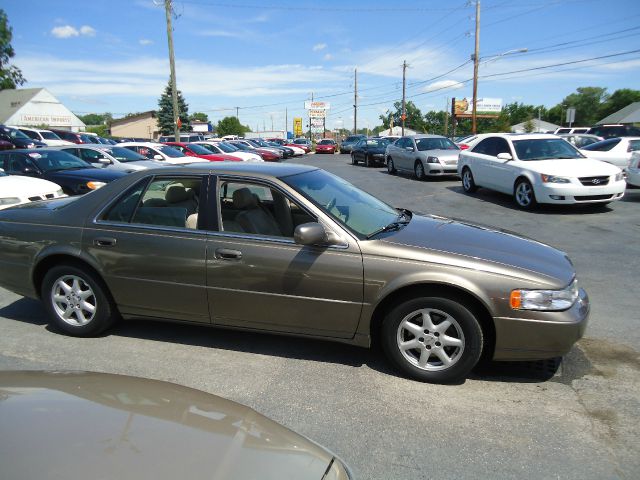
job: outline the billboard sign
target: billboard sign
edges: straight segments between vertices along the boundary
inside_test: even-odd
[[[330,103],[326,102],[312,101],[305,101],[305,109],[310,110],[329,110],[330,108]]]
[[[292,120],[294,120],[294,129],[293,127],[294,132],[294,136],[299,137],[297,136],[302,136],[303,132],[302,122],[302,118],[298,117],[296,117]]]
[[[312,118],[310,119],[311,123],[311,127],[313,128],[314,127],[323,128],[324,126],[324,119],[322,118]]]
[[[502,109],[502,98],[478,98],[476,102],[476,114],[480,115],[485,114],[492,114],[496,115],[500,113]],[[472,99],[463,98],[465,99],[455,101],[454,106],[454,111],[456,116],[463,115],[472,115]]]
[[[325,118],[326,116],[326,110],[316,109],[310,109],[309,112],[309,117],[312,118]]]

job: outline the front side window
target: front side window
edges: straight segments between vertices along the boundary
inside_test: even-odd
[[[127,163],[125,162],[143,161],[147,158],[139,154],[126,148],[120,147],[111,147],[113,148],[104,149],[105,152],[120,162]]]
[[[262,236],[292,238],[295,227],[301,224],[316,221],[316,219],[310,215],[295,202],[275,188],[260,183],[229,181],[221,180],[219,190],[220,214],[222,231]]]
[[[416,144],[418,151],[441,150],[459,150],[459,147],[447,138],[416,138]]]
[[[532,139],[514,140],[513,143],[518,159],[525,161],[564,159],[576,159],[584,157],[574,146],[562,139],[558,138],[550,138],[546,139]]]
[[[41,139],[39,135],[36,132],[28,130],[22,130],[22,132],[30,138],[32,139],[39,140]]]
[[[102,159],[106,159],[106,156],[100,152],[94,150],[88,149],[80,149],[80,158],[88,162],[93,163],[98,163]]]
[[[61,138],[57,135],[54,133],[50,131],[41,131],[40,133],[42,136],[42,138],[50,140],[61,140]]]

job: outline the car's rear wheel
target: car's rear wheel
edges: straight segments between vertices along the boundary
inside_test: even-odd
[[[388,157],[387,160],[386,165],[387,163],[387,168],[388,174],[393,175],[395,175],[397,171],[394,164],[393,159],[390,157]]]
[[[524,179],[520,179],[516,184],[514,190],[514,199],[519,208],[526,210],[532,209],[536,206],[537,202],[536,203],[535,193],[531,184],[528,180]]]
[[[398,305],[387,314],[382,324],[382,346],[389,360],[408,376],[417,380],[433,383],[451,383],[466,377],[479,360],[482,352],[483,338],[482,330],[477,320],[469,310],[455,300],[441,297],[423,297],[406,301]]]
[[[475,183],[472,172],[469,167],[464,167],[462,174],[462,184],[463,188],[466,193],[474,193],[478,188]]]
[[[417,160],[416,161],[414,165],[414,172],[416,179],[420,180],[424,180],[425,176],[424,166],[423,165],[421,161]]]
[[[87,269],[69,265],[58,265],[48,271],[43,280],[41,288],[41,298],[52,322],[56,327],[68,334],[75,336],[93,336],[110,327],[117,319],[117,309],[102,281]]]

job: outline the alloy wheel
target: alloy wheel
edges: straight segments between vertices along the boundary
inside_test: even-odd
[[[66,275],[57,279],[53,284],[51,291],[51,299],[54,311],[60,320],[72,326],[81,326],[86,325],[93,320],[97,307],[97,299],[92,289],[87,282],[78,276],[72,275]]]

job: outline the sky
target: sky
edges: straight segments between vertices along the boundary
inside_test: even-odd
[[[173,0],[175,16],[173,20],[177,83],[189,106],[189,112],[205,112],[213,122],[238,112],[240,121],[255,130],[269,129],[292,129],[293,117],[306,117],[304,101],[312,98],[330,103],[326,128],[353,128],[354,68],[358,70],[358,128],[382,124],[378,116],[385,114],[402,95],[402,63],[406,60],[407,97],[424,112],[444,109],[449,98],[472,98],[473,65],[469,57],[474,52],[475,1],[457,0],[362,1],[252,0]],[[45,87],[77,114],[110,112],[117,118],[129,113],[157,109],[157,102],[170,77],[164,1],[154,0],[0,0],[13,29],[14,64],[20,68],[28,82],[23,87]],[[620,88],[640,89],[640,0],[481,0],[478,97],[551,107],[581,86],[605,86],[610,93]]]

